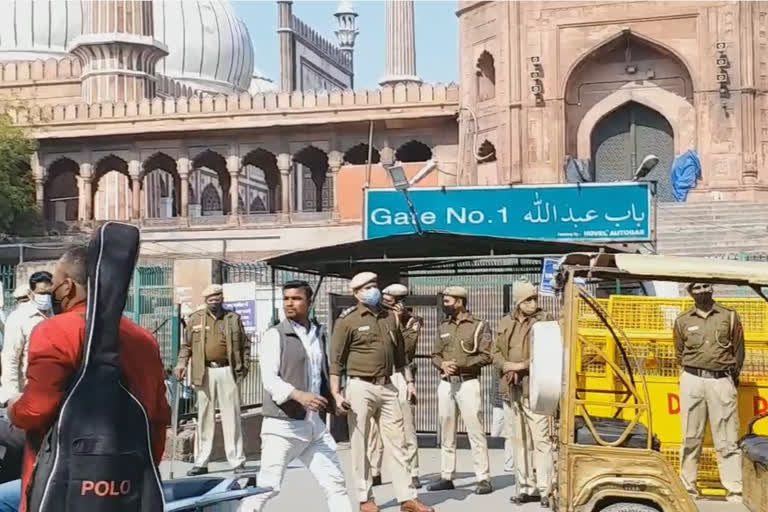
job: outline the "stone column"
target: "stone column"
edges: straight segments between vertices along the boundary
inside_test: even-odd
[[[403,82],[418,83],[422,82],[416,73],[415,33],[414,20],[414,5],[413,0],[387,0],[385,17],[386,23],[386,76],[381,80],[380,85],[392,85]]]
[[[280,46],[280,80],[282,92],[292,92],[295,88],[295,54],[293,40],[293,28],[292,1],[282,0],[278,0],[278,30]]]
[[[331,151],[328,157],[328,171],[326,175],[326,180],[331,180],[332,208],[332,215],[334,220],[338,220],[340,217],[339,204],[339,187],[338,178],[341,166],[343,165],[343,154],[338,151]]]
[[[230,155],[227,159],[227,170],[230,176],[230,199],[231,207],[230,216],[236,216],[240,213],[238,211],[239,197],[239,180],[241,165],[241,160],[239,156],[235,155]]]
[[[756,108],[755,53],[755,33],[753,28],[758,2],[740,2],[738,6],[740,18],[740,28],[741,50],[738,54],[741,58],[741,91],[740,95],[741,103],[742,141],[742,181],[746,184],[755,184],[758,180],[757,149],[757,121]]]
[[[290,154],[286,153],[277,154],[277,165],[281,178],[281,183],[280,187],[281,191],[281,204],[282,214],[285,216],[289,215],[291,211],[290,204],[290,194],[291,190],[290,181],[290,174],[292,162],[292,158]]]
[[[44,186],[46,174],[44,168],[40,165],[38,152],[33,152],[30,158],[30,166],[35,186],[36,203],[38,208],[41,213],[44,213]]]
[[[189,175],[191,164],[189,157],[181,157],[176,160],[177,169],[180,179],[180,207],[179,216],[183,218],[188,218],[189,193]]]
[[[128,172],[131,180],[132,196],[132,200],[131,219],[139,223],[141,217],[141,163],[137,160],[130,160],[128,163]]]
[[[82,209],[83,217],[81,220],[87,222],[93,220],[93,195],[92,184],[93,176],[92,165],[89,163],[81,163],[80,166],[79,174],[81,181],[81,185],[79,201],[80,207]]]

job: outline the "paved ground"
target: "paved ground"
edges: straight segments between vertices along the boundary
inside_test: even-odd
[[[490,495],[479,496],[473,495],[474,483],[474,473],[460,473],[456,482],[457,490],[429,494],[424,487],[420,496],[423,501],[435,507],[440,512],[470,512],[506,510],[524,512],[542,511],[541,507],[536,503],[518,507],[511,505],[508,500],[513,491],[513,479],[509,473],[503,473],[503,450],[490,450],[491,473],[495,476],[491,479],[496,491]],[[298,461],[287,471],[281,494],[266,507],[266,512],[292,512],[310,509],[314,512],[329,512],[325,503],[322,491],[309,473]],[[419,454],[423,480],[437,478],[439,470],[439,449],[420,449]],[[374,489],[377,502],[384,512],[398,512],[399,508],[394,498],[392,485],[386,484]],[[746,507],[726,503],[722,501],[703,501],[698,504],[700,512],[747,512]],[[345,469],[348,483],[350,479],[349,446],[340,445],[339,454]],[[457,468],[472,468],[469,450],[458,450]],[[192,464],[176,463],[174,467],[174,476],[179,477],[184,475]],[[217,463],[211,465],[211,470],[227,471],[228,464]],[[165,461],[160,467],[165,479],[169,476],[169,464]],[[385,461],[384,480],[388,481]],[[259,463],[248,463],[256,469]]]

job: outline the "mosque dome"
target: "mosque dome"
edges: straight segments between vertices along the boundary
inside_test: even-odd
[[[240,92],[248,90],[253,72],[254,52],[249,33],[244,23],[236,17],[228,0],[200,0],[190,1],[168,0],[154,0],[154,37],[168,47],[169,55],[159,62],[156,69],[157,73],[176,80],[195,89],[221,93]]]
[[[154,38],[166,45],[169,55],[158,62],[155,72],[198,90],[222,93],[241,92],[249,90],[253,73],[254,51],[247,27],[235,14],[228,0],[153,0]],[[0,61],[27,60],[62,58],[70,55],[66,50],[69,43],[81,33],[82,5],[79,1],[57,0],[0,0],[0,7],[4,15],[0,17]]]
[[[65,57],[69,55],[66,50],[68,43],[81,33],[82,13],[81,2],[38,0],[0,0],[0,7],[2,14],[0,18],[0,61],[31,60]]]

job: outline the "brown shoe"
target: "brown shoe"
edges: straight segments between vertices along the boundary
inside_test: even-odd
[[[380,512],[380,509],[372,499],[365,502],[361,502],[360,505],[360,512]]]
[[[424,504],[417,499],[401,502],[401,512],[435,512],[434,508]]]

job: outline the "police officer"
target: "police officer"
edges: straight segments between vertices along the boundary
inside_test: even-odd
[[[240,316],[236,313],[223,308],[223,289],[221,285],[210,285],[202,292],[206,305],[191,314],[188,318],[186,336],[180,348],[175,374],[179,382],[185,378],[189,363],[192,385],[197,389],[198,409],[198,427],[195,463],[187,475],[194,476],[208,473],[207,467],[214,441],[216,400],[220,411],[227,460],[237,472],[245,472],[245,459],[242,436],[240,402],[238,384],[247,375],[250,363],[250,341],[244,329]]]
[[[404,420],[397,389],[392,382],[392,373],[401,371],[406,382],[408,399],[415,397],[415,387],[412,374],[407,364],[403,337],[394,313],[383,306],[375,272],[365,272],[355,275],[350,283],[351,290],[359,304],[344,311],[334,326],[330,360],[331,391],[339,413],[348,412],[348,417],[353,471],[361,512],[376,512],[380,510],[373,498],[367,449],[371,417],[377,417],[385,449],[391,453],[394,463],[393,484],[396,498],[405,512],[433,512],[433,508],[423,504],[417,498],[416,489],[409,486]],[[348,379],[346,397],[341,394],[340,379],[341,372],[346,372]]]
[[[681,476],[689,493],[697,495],[696,478],[706,424],[709,417],[722,483],[727,491],[727,500],[741,503],[742,487],[742,472],[741,457],[738,445],[739,419],[737,393],[738,381],[745,357],[744,331],[738,313],[713,302],[713,285],[706,283],[691,283],[687,288],[695,303],[693,308],[683,313],[676,319],[673,334],[677,361],[682,367],[680,382],[681,412],[683,419],[683,444],[681,456]]]
[[[513,311],[501,320],[493,350],[493,362],[500,375],[499,385],[504,405],[508,441],[513,447],[517,493],[509,499],[517,505],[536,500],[538,494],[542,505],[549,506],[550,483],[553,462],[551,443],[549,436],[549,417],[532,412],[530,408],[529,399],[528,373],[531,354],[531,331],[534,324],[540,321],[551,321],[554,317],[538,307],[538,291],[534,285],[520,280],[513,285]]]
[[[453,285],[443,290],[443,310],[447,318],[441,323],[432,356],[432,363],[439,369],[441,380],[438,389],[438,407],[441,429],[441,448],[442,456],[440,480],[428,487],[429,491],[454,490],[453,479],[456,467],[456,410],[458,406],[469,437],[477,482],[475,494],[487,494],[493,492],[490,480],[487,442],[483,426],[481,413],[482,397],[479,377],[482,368],[491,363],[490,351],[492,338],[487,323],[475,317],[467,311],[467,289]]]
[[[420,317],[414,315],[404,306],[404,300],[408,294],[408,288],[402,284],[394,283],[383,289],[382,305],[392,310],[401,329],[405,344],[406,357],[412,373],[415,379],[416,371],[415,355],[423,321]],[[419,477],[418,442],[415,426],[415,402],[407,400],[407,386],[402,374],[395,372],[392,377],[393,382],[398,390],[399,399],[403,413],[405,427],[407,464],[410,469],[411,485],[417,489],[422,487]],[[370,437],[368,445],[370,463],[374,486],[381,485],[381,471],[383,455],[383,445],[376,418],[372,418]]]

